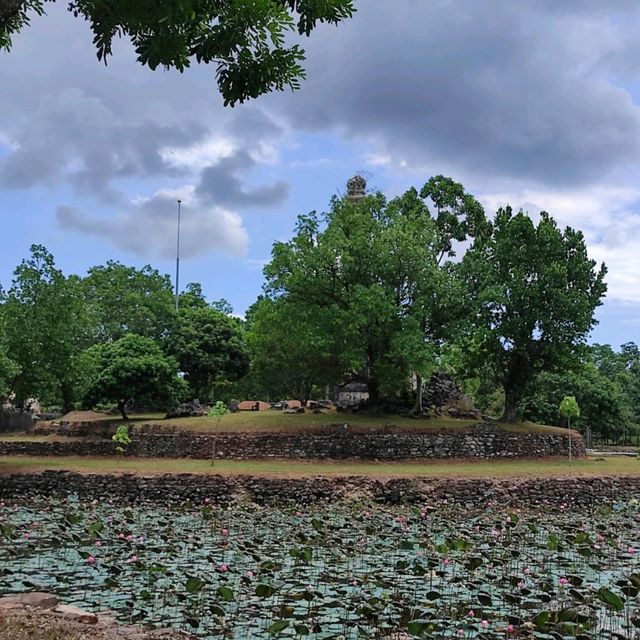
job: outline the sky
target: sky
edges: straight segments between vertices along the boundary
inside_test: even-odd
[[[224,107],[216,87],[214,66],[195,66],[183,73],[140,67],[127,40],[117,42],[107,67],[96,59],[89,26],[66,11],[65,3],[46,4],[47,13],[15,37],[12,52],[0,54],[0,282],[7,289],[14,269],[35,242],[47,246],[64,272],[80,274],[111,259],[139,267],[148,264],[175,278],[177,199],[182,199],[180,283],[201,282],[208,299],[226,298],[241,315],[260,293],[273,242],[291,238],[297,215],[327,209],[331,196],[344,193],[349,176],[362,173],[371,187],[393,197],[439,173],[453,177],[480,200],[490,215],[506,203],[535,215],[545,209],[561,223],[584,231],[591,258],[608,265],[608,293],[591,340],[616,345],[640,338],[640,6],[633,0],[520,0],[516,4],[497,0],[356,0],[357,14],[339,26],[323,26],[304,39],[307,77],[299,90],[270,94],[235,108]]]

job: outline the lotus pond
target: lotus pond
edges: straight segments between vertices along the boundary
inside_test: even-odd
[[[55,591],[65,602],[93,610],[112,609],[123,622],[182,628],[201,638],[308,638],[312,639],[407,638],[640,638],[640,552],[636,554],[640,513],[637,503],[616,504],[587,512],[560,508],[510,513],[495,508],[475,514],[455,508],[407,507],[394,509],[357,503],[282,509],[243,504],[220,508],[210,503],[163,506],[149,504],[132,507],[116,502],[80,502],[72,496],[66,499],[34,499],[0,504],[0,595],[37,589]]]

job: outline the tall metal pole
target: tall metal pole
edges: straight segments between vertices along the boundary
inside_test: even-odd
[[[180,243],[180,231],[181,209],[181,201],[179,198],[177,201],[178,222],[177,233],[177,243],[176,266],[176,274],[175,297],[175,304],[176,312],[178,309],[179,283],[179,265]]]

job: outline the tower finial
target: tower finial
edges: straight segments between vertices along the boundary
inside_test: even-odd
[[[365,197],[366,183],[367,185],[365,178],[359,175],[355,175],[347,181],[347,194],[346,199],[351,202],[356,202]]]

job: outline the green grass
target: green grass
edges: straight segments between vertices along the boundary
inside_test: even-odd
[[[351,430],[396,432],[419,430],[438,432],[465,429],[478,423],[478,420],[445,418],[417,419],[394,415],[351,414],[343,413],[313,414],[285,414],[279,411],[264,411],[262,412],[240,412],[223,416],[218,422],[218,418],[205,416],[199,417],[165,419],[158,414],[136,415],[126,422],[114,417],[97,418],[90,421],[101,427],[106,423],[117,424],[155,425],[169,429],[174,427],[199,433],[244,433],[305,432],[320,431],[325,428],[348,423]],[[502,429],[515,432],[545,432],[566,433],[566,429],[527,422],[516,424],[494,423]],[[21,434],[0,434],[0,440],[12,439],[38,441],[43,440],[70,440],[65,436],[36,436]]]
[[[227,460],[217,461],[213,467],[209,461],[183,459],[110,458],[0,456],[0,475],[23,472],[39,472],[45,470],[66,470],[84,473],[134,473],[143,475],[167,473],[186,473],[234,475],[251,475],[273,477],[344,476],[354,475],[375,477],[492,478],[512,477],[519,478],[567,476],[640,475],[640,461],[633,458],[610,458],[606,459],[590,458],[574,460],[571,467],[566,459],[471,461],[467,460],[389,463],[356,461],[308,461],[280,460],[236,461]]]
[[[418,419],[394,415],[351,414],[345,413],[311,414],[285,414],[279,411],[265,411],[261,412],[240,412],[223,416],[218,424],[217,418],[207,417],[178,418],[156,421],[147,421],[155,424],[177,426],[189,430],[200,432],[217,431],[221,433],[248,432],[255,433],[321,429],[329,425],[348,424],[352,429],[381,430],[395,430],[402,431],[419,429],[424,430],[441,431],[467,428],[478,423],[478,420],[444,418]],[[527,423],[508,425],[497,423],[501,428],[512,431],[534,431],[567,432],[557,427]]]
[[[82,441],[89,439],[95,439],[81,436],[68,436],[52,434],[48,435],[35,435],[23,433],[7,433],[9,434],[2,433],[0,436],[0,441],[10,441],[14,440],[18,441],[35,442],[52,442],[56,441],[59,442]]]
[[[333,425],[348,424],[352,427],[360,427],[370,429],[398,428],[405,429],[427,428],[432,429],[451,429],[464,428],[476,423],[478,420],[428,419],[415,419],[393,415],[379,415],[336,413],[318,414],[287,414],[276,410],[259,412],[239,412],[222,416],[219,422],[217,418],[207,416],[187,418],[177,418],[157,421],[153,423],[178,426],[185,429],[196,431],[245,432],[265,432],[307,430]]]

